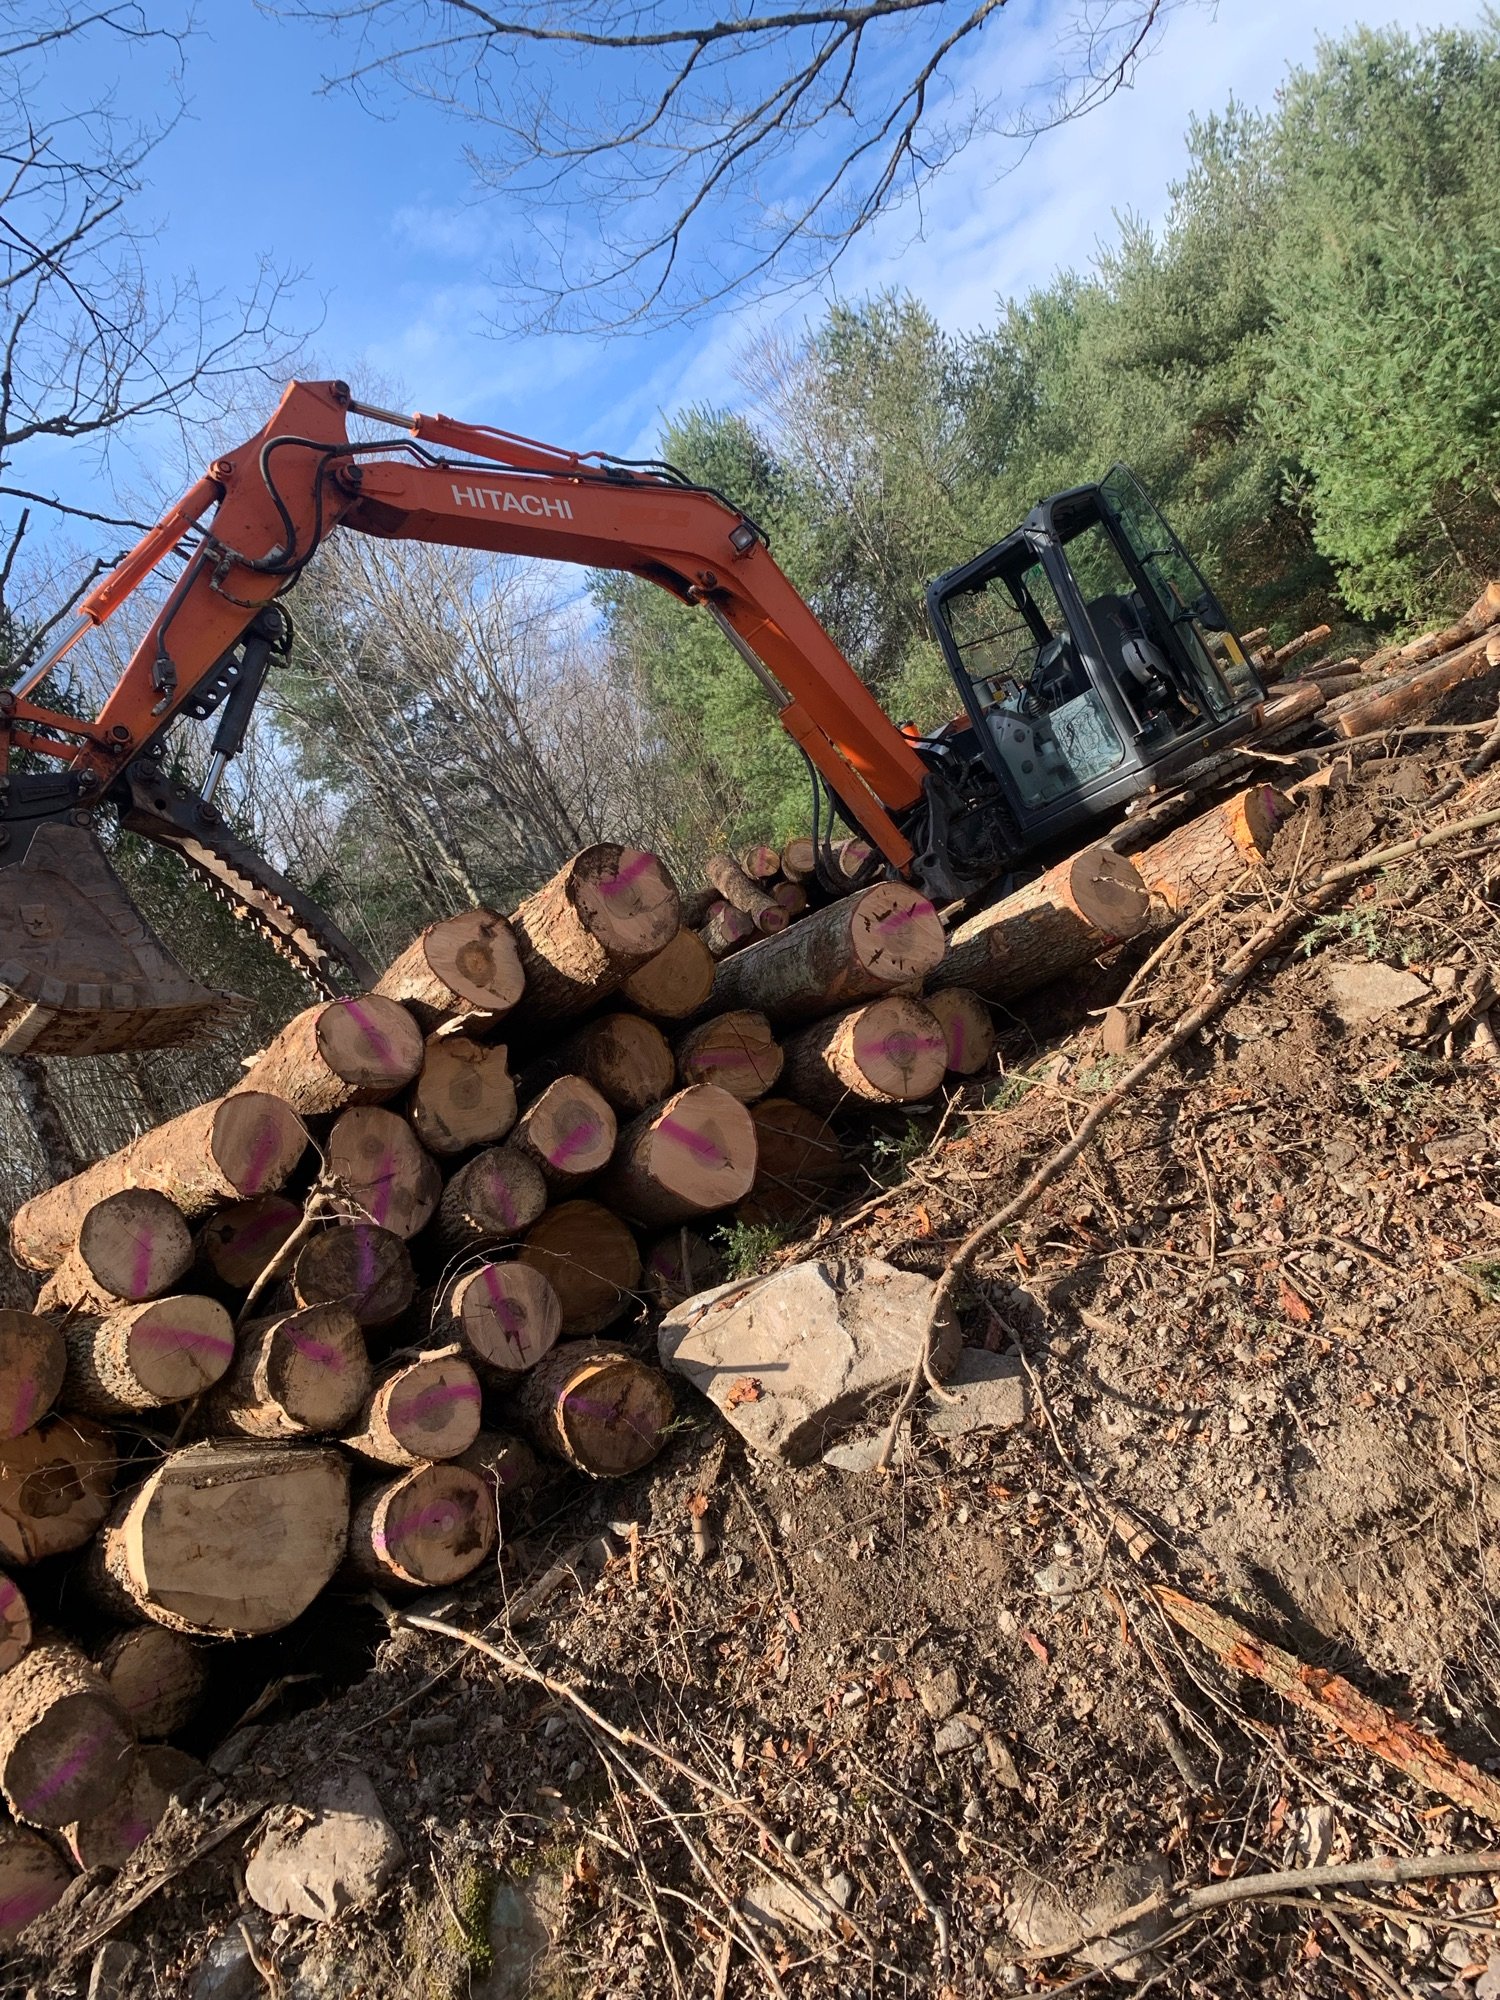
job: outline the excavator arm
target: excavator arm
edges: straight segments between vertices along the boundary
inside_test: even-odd
[[[85,867],[86,820],[102,798],[118,800],[125,825],[174,848],[329,990],[334,958],[364,973],[356,951],[284,880],[228,834],[211,806],[170,786],[155,755],[175,718],[233,704],[246,674],[262,675],[280,615],[273,608],[334,528],[631,572],[708,611],[763,684],[781,720],[843,807],[894,869],[910,872],[915,854],[909,837],[929,776],[911,743],[884,713],[773,559],[759,530],[727,501],[660,466],[626,466],[597,453],[573,454],[487,427],[359,405],[342,382],[292,383],[261,433],[223,457],[80,604],[76,625],[0,699],[0,771],[8,846],[0,854],[0,1012],[0,1047],[89,1053],[175,1041],[223,1011],[218,998],[186,980],[127,906],[112,906],[102,877],[92,870],[93,936],[102,922],[127,961],[133,949],[144,971],[112,959],[98,977],[77,930],[92,928],[75,907],[60,917],[48,903],[47,872],[75,898]],[[165,558],[196,534],[184,571],[95,719],[80,719],[44,705],[36,696],[74,642],[113,615]],[[351,414],[402,430],[403,438],[351,442]],[[38,758],[61,768],[50,778],[34,775]]]

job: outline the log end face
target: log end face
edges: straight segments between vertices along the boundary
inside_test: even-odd
[[[571,886],[573,902],[587,930],[616,961],[629,961],[639,967],[667,947],[680,925],[680,895],[669,872],[657,856],[644,850],[607,844],[586,851],[575,863]]]
[[[519,1002],[524,988],[524,973],[515,941],[505,918],[492,910],[481,909],[460,912],[429,928],[422,942],[427,965],[436,978],[476,1010],[501,1018]]]
[[[318,1054],[333,1074],[358,1091],[381,1096],[393,1094],[414,1079],[422,1067],[424,1044],[420,1028],[405,1007],[374,992],[325,1004],[318,1013],[315,1033]]]
[[[126,1188],[92,1205],[79,1226],[78,1253],[97,1282],[107,1291],[132,1303],[160,1296],[181,1279],[192,1263],[193,1243],[187,1220],[166,1195],[144,1188]]]
[[[1147,927],[1150,917],[1150,897],[1138,871],[1129,859],[1102,845],[1087,848],[1062,865],[1067,869],[1067,892],[1076,909],[1105,942],[1134,937]]]
[[[242,1200],[274,1192],[284,1185],[306,1151],[308,1137],[302,1122],[288,1104],[261,1091],[239,1091],[221,1100],[214,1113],[209,1144],[213,1159],[227,1187]]]
[[[233,1322],[223,1306],[207,1296],[186,1294],[154,1301],[135,1314],[126,1341],[127,1369],[136,1382],[163,1405],[186,1400],[220,1380],[231,1365],[235,1349]]]

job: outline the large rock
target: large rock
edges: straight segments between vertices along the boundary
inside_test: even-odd
[[[1376,961],[1349,962],[1325,960],[1321,970],[1335,1013],[1348,1026],[1359,1026],[1432,997],[1431,988],[1414,974]]]
[[[665,1317],[658,1335],[662,1365],[684,1376],[708,1396],[755,1450],[797,1465],[816,1459],[838,1435],[860,1419],[874,1399],[905,1385],[917,1358],[935,1288],[932,1282],[874,1259],[812,1259],[769,1275],[748,1288],[737,1282],[694,1296]],[[934,1341],[934,1373],[946,1376],[959,1354],[960,1335],[950,1316]]]
[[[1023,1952],[1043,1954],[1067,1953],[1075,1939],[1115,1922],[1123,1913],[1156,1896],[1165,1904],[1171,1889],[1171,1872],[1162,1857],[1146,1856],[1110,1864],[1095,1876],[1091,1893],[1070,1884],[1066,1893],[1038,1877],[1022,1877],[1004,1911],[1006,1925]],[[1069,1954],[1113,1975],[1119,1981],[1132,1984],[1150,1977],[1161,1968],[1157,1957],[1148,1948],[1170,1924],[1165,1908],[1161,1906],[1107,1937],[1100,1938]]]
[[[999,1354],[976,1348],[963,1348],[946,1386],[958,1399],[952,1403],[932,1401],[925,1411],[927,1427],[932,1434],[948,1438],[959,1437],[978,1430],[1014,1428],[1023,1422],[1031,1409],[1031,1390],[1023,1367],[1016,1354]]]
[[[370,1780],[362,1772],[352,1771],[329,1781],[315,1793],[312,1810],[295,1810],[286,1823],[272,1826],[251,1858],[245,1873],[246,1892],[266,1912],[328,1922],[350,1908],[373,1901],[388,1884],[402,1858],[402,1846],[387,1820]]]

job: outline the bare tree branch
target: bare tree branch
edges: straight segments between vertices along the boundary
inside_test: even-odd
[[[259,0],[271,14],[313,21],[353,42],[352,57],[324,85],[349,88],[374,108],[387,90],[443,107],[476,132],[465,153],[480,188],[521,197],[527,227],[493,278],[511,315],[530,328],[577,329],[672,323],[735,298],[798,288],[824,278],[880,216],[913,199],[979,135],[1005,135],[1015,160],[1039,133],[1086,112],[1126,85],[1179,0],[1071,0],[1048,26],[1048,49],[1019,18],[1008,30],[1017,58],[1000,77],[979,43],[1007,0],[820,0],[759,13],[696,11],[713,0],[520,0],[502,12],[473,0]]]

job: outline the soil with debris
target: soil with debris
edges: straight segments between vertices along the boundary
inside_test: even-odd
[[[1482,1770],[1500,1770],[1500,1622],[1494,1573],[1500,1436],[1500,1067],[1488,1010],[1500,983],[1500,840],[1492,829],[1410,858],[1358,884],[1133,1095],[1088,1151],[980,1266],[962,1301],[968,1343],[1022,1354],[1034,1380],[1030,1416],[1012,1429],[940,1438],[919,1417],[891,1475],[766,1467],[684,1388],[680,1434],[646,1476],[606,1488],[560,1479],[535,1499],[492,1576],[420,1608],[494,1642],[510,1667],[434,1631],[395,1630],[361,1679],[332,1693],[327,1610],[254,1655],[264,1708],[218,1752],[216,1780],[112,1881],[88,1878],[31,1933],[3,1991],[83,1995],[101,1938],[115,1939],[119,1994],[430,1996],[977,1996],[1129,1985],[1168,1994],[1500,1996],[1500,1877],[1279,1893],[1174,1922],[1159,1914],[1070,1956],[1067,1947],[1152,1891],[1346,1859],[1484,1849],[1493,1831],[1312,1721],[1169,1626],[1147,1585],[1168,1582],[1423,1725]],[[1133,946],[1082,988],[1004,1017],[1004,1072],[910,1123],[894,1120],[872,1160],[903,1160],[903,1177],[850,1228],[828,1219],[776,1262],[831,1243],[936,1276],[962,1233],[1009,1198],[1135,1059],[1101,1054],[1098,1014],[1147,955]],[[1311,870],[1500,803],[1500,773],[1429,805],[1478,736],[1351,764],[1328,756],[1266,873],[1180,935],[1138,993],[1146,1041]],[[243,1894],[243,1865],[264,1820],[340,1769],[368,1773],[406,1857],[384,1898],[329,1924],[263,1917]],[[350,1601],[347,1647],[383,1630],[376,1608]],[[1448,718],[1482,715],[1494,689],[1464,689]]]

